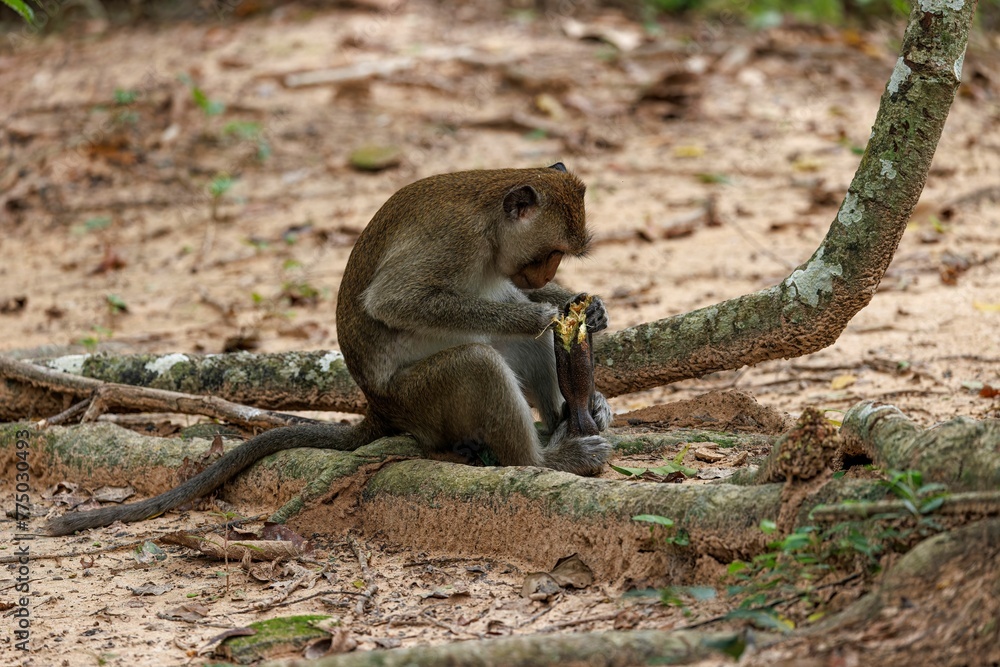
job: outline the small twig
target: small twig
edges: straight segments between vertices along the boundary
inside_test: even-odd
[[[362,594],[362,598],[356,603],[355,610],[356,615],[361,616],[365,613],[365,608],[373,603],[373,596],[377,593],[378,589],[377,585],[372,582],[372,575],[369,568],[367,558],[357,540],[349,535],[348,540],[357,560],[358,560],[366,587]]]
[[[419,615],[429,621],[434,625],[446,630],[457,636],[475,634],[463,631],[430,615],[429,610],[425,610]]]
[[[608,614],[558,622],[541,629],[539,632],[550,632],[587,623],[614,620],[618,617],[621,612],[616,612]]]
[[[331,594],[356,595],[362,595],[365,593],[358,591],[353,591],[334,589],[328,589],[323,591],[315,593],[291,600],[288,600],[268,606],[267,610],[294,605],[321,596]],[[252,606],[252,608],[231,612],[229,613],[236,614],[257,613],[262,610]]]
[[[535,622],[536,620],[552,611],[555,607],[552,605],[550,605],[520,623],[516,627],[519,629],[529,625]]]
[[[66,422],[76,417],[85,411],[92,402],[88,399],[76,403],[66,410],[58,414],[43,420],[46,425],[58,425]]]

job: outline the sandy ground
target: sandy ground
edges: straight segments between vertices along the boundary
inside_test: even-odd
[[[361,8],[321,11],[291,5],[252,16],[110,28],[95,20],[37,39],[4,40],[0,55],[0,352],[48,346],[118,351],[213,352],[249,346],[260,351],[336,348],[335,296],[352,241],[381,203],[397,188],[425,175],[464,169],[565,163],[588,184],[587,213],[598,240],[587,260],[563,263],[560,282],[605,297],[615,329],[680,313],[777,283],[813,252],[834,216],[866,141],[902,28],[897,24],[866,32],[785,28],[754,34],[713,21],[667,24],[652,33],[614,13],[580,17],[586,32],[603,34],[606,41],[578,39],[564,16],[515,13],[479,19],[474,10],[413,1],[400,10]],[[621,599],[601,582],[546,607],[518,596],[524,575],[515,564],[411,553],[389,544],[364,544],[385,594],[378,613],[352,614],[358,561],[349,544],[330,537],[319,545],[330,595],[260,614],[248,605],[273,595],[259,582],[171,547],[166,562],[140,566],[127,551],[34,561],[32,655],[15,654],[4,616],[0,664],[99,664],[183,664],[223,628],[286,613],[332,613],[343,617],[363,648],[569,628],[674,627],[687,622],[679,610]],[[963,415],[1000,417],[1000,403],[981,388],[1000,384],[1000,112],[996,104],[996,42],[980,34],[965,61],[966,82],[953,108],[919,207],[879,292],[832,347],[804,358],[771,362],[613,400],[620,412],[730,386],[752,393],[764,405],[796,415],[809,404],[837,411],[867,397],[891,402],[925,425]],[[298,86],[291,75],[368,63],[384,67],[381,75],[338,84]],[[149,529],[130,529],[37,544],[36,553],[67,554],[97,542],[127,541]],[[350,152],[367,145],[394,149],[395,165],[376,173],[351,168]],[[197,620],[179,621],[165,613],[193,601],[207,606]],[[139,597],[129,589],[150,581],[173,586],[161,595]],[[0,604],[14,602],[9,573],[0,576]],[[214,202],[208,188],[224,174],[233,179]],[[462,586],[464,593],[422,597],[440,586]],[[2,555],[9,553],[13,522],[4,519]],[[667,100],[643,100],[643,91],[660,87]],[[182,521],[185,528],[219,520],[206,515]],[[13,475],[3,474],[0,491],[12,498]],[[192,84],[205,96],[197,105]]]

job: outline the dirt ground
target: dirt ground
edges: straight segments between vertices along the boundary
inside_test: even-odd
[[[36,38],[14,25],[0,40],[0,352],[112,351],[211,352],[247,348],[263,351],[336,348],[335,295],[353,241],[378,207],[396,189],[425,175],[466,169],[565,163],[587,183],[587,214],[597,239],[589,258],[562,264],[560,282],[605,297],[614,329],[681,313],[774,284],[811,255],[836,213],[864,146],[902,34],[902,24],[843,30],[789,26],[756,32],[710,19],[645,25],[613,12],[484,14],[474,5],[420,1],[382,6],[373,0],[329,10],[291,4],[265,10],[250,2],[191,21],[141,21],[121,27],[90,18]],[[283,614],[326,613],[340,617],[361,648],[434,643],[482,636],[619,627],[672,628],[690,622],[679,609],[622,597],[614,585],[600,582],[547,604],[520,597],[525,572],[515,563],[410,552],[399,544],[362,543],[380,588],[377,612],[355,610],[361,570],[355,550],[339,535],[316,544],[325,570],[309,591],[326,595],[259,613],[252,606],[276,593],[240,572],[169,546],[167,561],[140,566],[128,550],[34,561],[32,653],[26,657],[12,649],[10,616],[3,616],[0,664],[185,664],[224,629]],[[1000,337],[1000,123],[997,36],[977,34],[964,63],[964,85],[948,120],[923,197],[878,293],[833,346],[813,355],[687,381],[611,401],[617,413],[691,397],[712,389],[737,388],[794,417],[808,405],[839,411],[864,398],[891,402],[924,425],[959,416],[1000,417]],[[35,542],[35,554],[67,554],[91,545],[138,539],[152,529],[219,522],[205,513],[83,537]],[[822,664],[864,664],[861,641]],[[0,574],[0,606],[12,603],[12,574]],[[138,596],[130,589],[151,582],[171,587],[157,595]],[[9,554],[14,522],[4,518],[2,555]],[[697,607],[698,619],[720,613],[722,602]],[[13,497],[13,474],[0,478],[4,498]]]

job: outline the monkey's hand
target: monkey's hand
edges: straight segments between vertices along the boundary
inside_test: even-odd
[[[609,428],[613,420],[613,412],[607,400],[602,393],[595,391],[591,397],[590,412],[598,428],[602,432]]]
[[[608,316],[606,307],[602,299],[596,295],[589,295],[591,300],[586,311],[586,323],[588,332],[595,333],[606,329],[608,325]],[[569,303],[574,303],[582,300],[588,297],[588,293],[581,293],[572,298]]]

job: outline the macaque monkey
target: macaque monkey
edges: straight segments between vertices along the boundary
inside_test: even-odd
[[[117,522],[148,519],[213,490],[259,459],[285,449],[308,447],[350,451],[385,436],[409,432],[425,451],[485,447],[505,466],[541,466],[585,476],[600,472],[612,448],[601,435],[570,435],[557,381],[550,323],[574,294],[551,282],[563,257],[585,255],[591,238],[585,225],[584,184],[559,162],[550,168],[483,170],[437,175],[407,185],[387,200],[358,239],[347,264],[338,295],[336,321],[340,346],[350,373],[367,398],[367,415],[358,425],[306,424],[272,429],[250,439],[177,488],[141,502],[64,515],[48,522],[48,533],[58,535]],[[606,309],[596,296],[585,313],[589,331],[607,328]],[[611,423],[611,411],[604,397],[597,393],[590,409],[601,432]],[[538,409],[548,441],[543,444],[532,418],[531,405]]]

